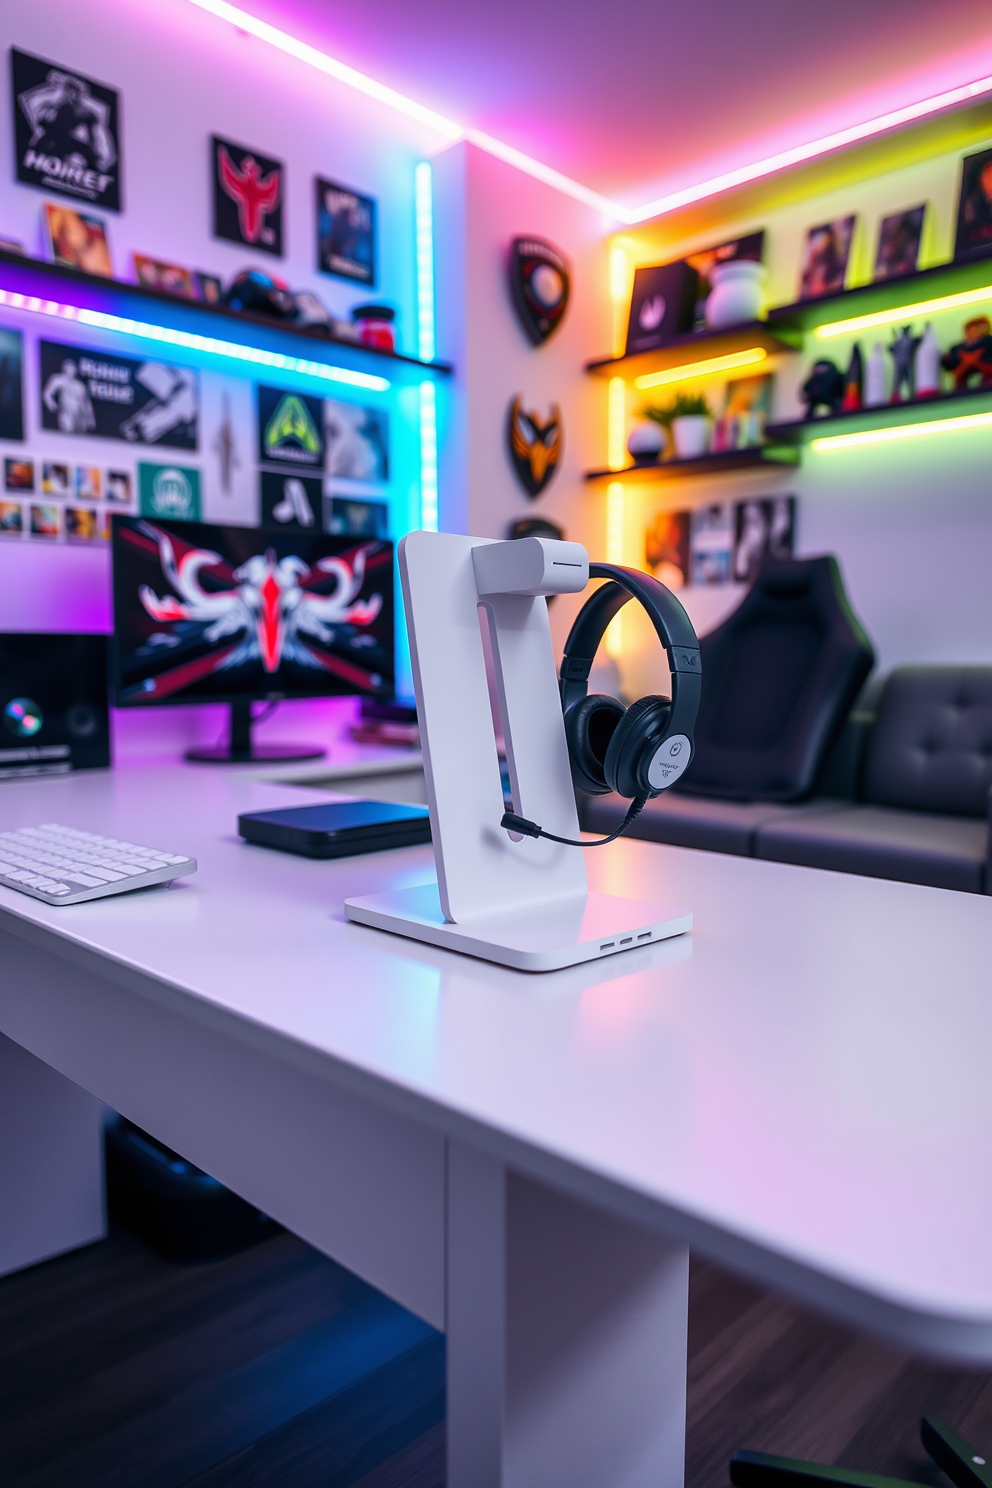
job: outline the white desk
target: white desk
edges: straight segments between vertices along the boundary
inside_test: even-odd
[[[342,898],[431,876],[427,847],[322,864],[246,846],[234,835],[236,813],[311,796],[203,766],[117,771],[21,784],[0,792],[0,826],[54,820],[196,854],[200,872],[173,888],[58,909],[0,889],[0,1031],[47,1066],[39,1111],[59,1073],[147,1128],[304,1237],[448,1333],[449,1488],[679,1488],[682,1473],[687,1246],[841,1317],[925,1350],[992,1360],[992,1079],[992,899],[630,842],[587,855],[594,887],[690,904],[695,933],[592,965],[531,978],[344,922]],[[14,1142],[32,1132],[28,1080]]]

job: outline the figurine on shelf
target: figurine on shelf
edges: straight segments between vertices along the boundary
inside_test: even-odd
[[[845,389],[845,378],[834,362],[828,359],[822,359],[815,363],[802,389],[802,398],[806,405],[806,419],[813,419],[819,416],[818,409],[825,408],[828,414],[835,414],[840,411]]]
[[[915,398],[915,368],[916,352],[922,338],[913,335],[911,325],[902,328],[898,335],[894,335],[888,348],[893,364],[893,381],[890,402],[895,405]]]
[[[941,355],[939,346],[931,324],[927,322],[917,351],[916,362],[916,398],[921,399],[939,396],[941,389]]]
[[[883,406],[888,403],[887,367],[884,346],[880,341],[876,341],[866,364],[863,389],[863,406],[867,408]]]
[[[855,342],[847,370],[841,408],[843,412],[858,412],[863,406],[863,386],[864,376],[862,355],[860,345]]]
[[[966,321],[964,328],[965,341],[954,344],[942,358],[942,366],[953,374],[956,392],[961,392],[975,385],[983,389],[992,387],[992,324],[987,316],[978,316]],[[977,384],[972,380],[978,378]]]

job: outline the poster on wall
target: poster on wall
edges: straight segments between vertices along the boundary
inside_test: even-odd
[[[745,500],[737,503],[735,515],[735,538],[732,575],[735,582],[751,583],[765,557],[791,558],[794,548],[796,500],[794,496],[780,497]]]
[[[389,478],[388,414],[383,410],[334,400],[325,400],[325,426],[327,445],[327,471],[329,476],[373,484],[384,484]]]
[[[262,472],[260,476],[261,496],[261,526],[266,527],[286,527],[321,530],[322,522],[323,485],[321,477],[309,477],[281,472]]]
[[[374,199],[354,192],[320,177],[315,177],[318,271],[371,286],[375,285],[375,251],[376,203]]]
[[[75,72],[12,48],[11,56],[16,175],[23,184],[86,200],[107,210],[121,210],[119,107],[117,91]]]
[[[322,399],[260,385],[257,390],[258,422],[258,458],[261,463],[321,469],[324,462],[324,434]]]
[[[139,510],[141,515],[176,520],[199,521],[201,517],[200,473],[196,468],[140,462],[138,466]]]
[[[144,361],[42,340],[40,344],[41,428],[67,434],[183,449],[198,448],[199,384],[196,371],[156,362]]]
[[[283,254],[282,208],[284,167],[281,162],[214,136],[211,141],[213,182],[214,236],[278,256]]]
[[[21,333],[12,329],[0,328],[0,439],[20,441],[24,438],[23,409],[23,339]]]
[[[202,496],[204,521],[257,527],[259,519],[259,495],[255,450],[255,388],[247,380],[205,370],[201,374],[201,409],[200,426],[202,457]]]
[[[986,149],[963,159],[961,192],[959,203],[954,257],[956,261],[983,257],[992,251],[992,149]]]

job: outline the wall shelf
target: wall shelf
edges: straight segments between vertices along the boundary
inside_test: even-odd
[[[655,482],[715,475],[741,470],[793,467],[800,463],[800,450],[797,443],[781,443],[775,442],[759,446],[708,454],[690,459],[678,459],[628,466],[621,470],[596,470],[585,472],[585,481],[622,481]]]
[[[985,411],[985,407],[992,407],[992,388],[977,388],[958,393],[949,393],[905,403],[885,405],[816,418],[769,423],[766,428],[769,438],[782,445],[801,446],[824,435],[858,431],[866,429],[884,429],[964,416]]]
[[[767,321],[757,321],[725,329],[688,332],[669,338],[660,347],[634,355],[599,359],[586,364],[586,371],[599,376],[632,378],[737,353],[753,348],[759,348],[771,355],[798,350],[802,342],[802,333],[790,325],[773,327]],[[746,375],[747,369],[742,367],[740,375]]]
[[[951,262],[924,269],[909,275],[854,287],[836,294],[773,308],[768,313],[768,327],[787,333],[805,333],[818,327],[865,315],[897,310],[925,301],[990,286],[989,298],[992,302],[992,249],[984,258],[959,263]]]
[[[0,288],[13,293],[59,300],[81,309],[130,316],[202,336],[211,336],[242,345],[278,344],[293,356],[329,364],[337,362],[387,373],[405,368],[447,376],[453,368],[446,362],[428,362],[398,353],[369,348],[348,340],[333,338],[313,328],[296,327],[262,316],[187,300],[136,284],[89,274],[4,250],[0,252]]]

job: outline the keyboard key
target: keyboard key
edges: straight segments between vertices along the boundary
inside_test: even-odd
[[[71,884],[74,883],[83,887],[101,887],[105,885],[106,880],[98,879],[79,872],[74,872],[63,875]]]

